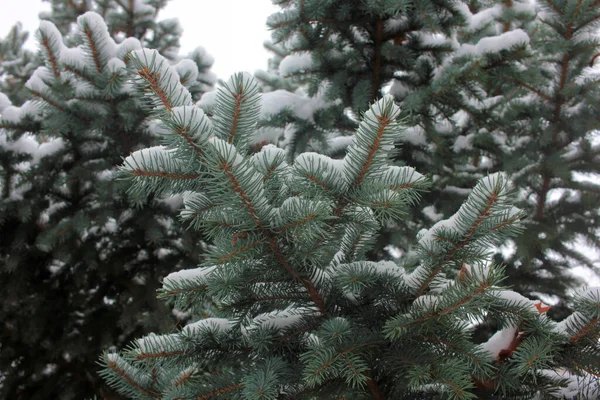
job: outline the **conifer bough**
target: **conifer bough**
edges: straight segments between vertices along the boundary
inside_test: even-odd
[[[344,159],[337,160],[314,153],[304,153],[288,164],[284,150],[270,145],[251,155],[249,147],[260,110],[257,84],[247,74],[236,74],[219,90],[212,120],[196,107],[173,69],[157,52],[145,50],[132,53],[136,87],[147,96],[161,122],[156,128],[163,133],[163,145],[132,153],[121,168],[134,193],[185,193],[183,220],[212,239],[213,244],[199,268],[171,273],[164,280],[160,295],[180,309],[203,313],[205,304],[214,304],[214,314],[171,334],[152,334],[136,341],[123,354],[107,353],[102,356],[103,377],[126,397],[145,399],[271,399],[560,398],[598,396],[600,292],[596,287],[579,291],[573,300],[577,311],[559,324],[544,315],[548,308],[502,286],[503,268],[488,261],[499,240],[518,234],[523,213],[511,205],[511,186],[501,172],[481,179],[460,209],[451,217],[418,234],[418,265],[410,271],[390,261],[371,262],[364,259],[380,227],[391,221],[400,221],[428,184],[426,178],[411,168],[390,165],[389,158],[402,134],[399,111],[390,96],[375,102],[365,114]],[[479,326],[493,324],[498,332],[482,344],[472,339]]]

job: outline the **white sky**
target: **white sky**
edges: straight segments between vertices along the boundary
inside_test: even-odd
[[[159,15],[159,19],[178,18],[184,30],[181,40],[181,51],[184,55],[198,46],[203,46],[215,59],[213,70],[219,78],[226,80],[232,73],[239,71],[253,72],[258,69],[266,69],[269,55],[262,46],[263,42],[271,37],[266,27],[266,20],[269,15],[277,11],[277,7],[273,6],[270,0],[171,0],[163,12]],[[16,21],[21,21],[32,37],[38,25],[38,12],[49,9],[48,3],[44,3],[40,0],[0,0],[1,9],[0,18],[0,37],[4,37]],[[35,48],[36,44],[34,40],[30,40],[28,47]]]

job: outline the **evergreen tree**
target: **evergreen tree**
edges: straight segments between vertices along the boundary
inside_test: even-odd
[[[597,248],[598,241],[596,205],[598,201],[596,185],[573,175],[596,173],[597,150],[592,135],[599,121],[594,116],[597,93],[589,64],[598,52],[597,39],[590,33],[597,21],[598,6],[592,1],[543,2],[541,12],[532,1],[405,1],[326,2],[307,0],[276,1],[284,10],[268,19],[279,54],[274,58],[279,74],[307,88],[307,94],[323,93],[330,102],[339,101],[345,113],[357,114],[384,91],[389,91],[401,107],[408,128],[405,132],[406,142],[398,151],[396,163],[427,171],[433,182],[432,190],[423,199],[424,208],[413,212],[405,225],[391,224],[380,238],[370,259],[391,258],[399,250],[408,266],[412,261],[411,237],[422,228],[452,214],[479,179],[491,172],[509,171],[519,191],[519,206],[529,212],[527,232],[496,255],[497,262],[508,262],[510,284],[528,296],[550,294],[566,301],[568,289],[576,287],[576,281],[570,271],[575,264],[594,268],[593,262],[572,245],[578,238]],[[559,124],[551,111],[585,109],[585,114],[572,113],[561,117],[568,129]],[[564,59],[566,71],[562,92],[555,92],[561,85],[560,74],[549,72],[562,65]],[[551,137],[565,131],[565,139],[550,145],[543,137]],[[578,154],[574,162],[561,161],[560,152]],[[552,191],[561,199],[558,203],[547,195]]]
[[[28,50],[23,47],[28,37],[28,33],[22,30],[22,24],[18,23],[11,28],[9,35],[0,41],[0,92],[5,94],[9,99],[12,104],[21,106],[29,97],[29,94],[25,87],[26,82],[32,74],[35,69],[40,65],[40,61],[36,54]]]
[[[199,99],[203,93],[211,89],[216,81],[216,77],[210,70],[214,60],[202,47],[198,47],[185,57],[179,56],[179,39],[182,33],[182,29],[177,19],[169,19],[157,20],[158,13],[167,5],[167,0],[43,0],[50,3],[51,11],[40,13],[40,18],[54,23],[63,35],[67,35],[66,40],[70,40],[68,34],[77,28],[77,17],[89,11],[95,12],[102,16],[106,23],[110,34],[116,43],[120,43],[125,39],[131,37],[137,38],[145,48],[157,49],[164,56],[172,61],[177,61],[189,59],[195,62],[197,66],[197,73],[193,72],[190,76],[184,75],[184,71],[190,74],[193,69],[182,69],[178,71],[195,100]],[[70,38],[76,41],[76,37]]]
[[[164,278],[161,296],[183,309],[198,310],[207,301],[214,302],[216,315],[195,322],[172,334],[152,334],[133,342],[126,354],[107,353],[102,357],[104,378],[127,397],[143,399],[200,399],[435,398],[573,398],[578,395],[591,399],[598,395],[600,290],[596,287],[578,292],[573,301],[578,311],[559,324],[545,316],[548,307],[502,287],[503,268],[488,261],[495,244],[518,233],[524,213],[511,205],[511,186],[500,172],[481,179],[457,213],[418,234],[418,265],[408,270],[391,261],[367,262],[365,256],[382,226],[391,220],[399,223],[429,183],[411,167],[390,166],[389,159],[404,127],[397,120],[401,112],[391,96],[385,96],[365,112],[345,157],[339,160],[315,153],[302,153],[288,164],[284,150],[268,145],[253,155],[250,145],[260,113],[258,86],[247,74],[234,75],[218,93],[211,120],[195,105],[168,62],[153,50],[133,52],[136,88],[150,98],[162,123],[155,128],[164,133],[163,145],[137,151],[127,158],[121,170],[134,195],[185,193],[183,220],[214,240],[201,267],[173,273]],[[473,342],[473,332],[489,318],[497,323],[497,333],[483,343]]]
[[[485,152],[495,164],[490,169],[508,171],[519,190],[519,206],[528,211],[527,234],[517,238],[509,252],[497,255],[497,260],[507,264],[511,283],[523,293],[548,293],[566,299],[566,291],[582,282],[571,272],[574,266],[586,267],[598,274],[597,256],[588,254],[600,251],[600,214],[597,209],[600,202],[600,186],[598,182],[600,151],[597,132],[600,128],[599,111],[600,91],[597,86],[600,76],[594,65],[597,56],[600,52],[600,38],[596,32],[600,18],[600,4],[592,1],[553,1],[540,2],[539,17],[530,29],[532,55],[523,66],[520,77],[514,80],[499,75],[499,90],[512,95],[495,111],[497,123],[485,134],[494,138],[494,146],[486,146]],[[490,142],[473,138],[476,143]]]
[[[77,28],[65,39],[53,23],[42,21],[38,34],[44,66],[38,68],[27,81],[26,87],[33,97],[20,107],[10,106],[7,96],[0,94],[0,157],[2,178],[0,210],[2,241],[0,248],[0,287],[5,296],[1,308],[0,397],[15,399],[70,399],[93,395],[112,396],[96,375],[97,353],[109,346],[119,346],[146,332],[172,327],[178,320],[156,299],[155,290],[161,277],[174,270],[195,265],[203,243],[198,237],[181,229],[174,211],[182,203],[179,197],[129,196],[125,193],[126,185],[115,179],[115,168],[130,151],[154,144],[159,139],[148,132],[151,122],[144,99],[137,96],[126,79],[129,52],[143,47],[139,39],[131,37],[115,42],[102,18],[93,11],[77,17]],[[196,52],[196,60],[180,59],[172,65],[180,74],[180,82],[198,97],[205,90],[196,64],[211,61],[200,52]],[[160,39],[145,41],[163,50],[173,46],[160,46]]]
[[[309,84],[309,95],[324,87],[329,98],[339,100],[346,110],[356,116],[387,89],[402,106],[404,119],[410,127],[405,133],[407,140],[398,153],[397,162],[427,169],[434,183],[431,193],[424,198],[427,208],[415,212],[406,226],[390,226],[387,233],[381,236],[374,258],[392,256],[386,249],[390,244],[409,253],[411,239],[422,227],[451,214],[464,200],[471,187],[484,175],[478,171],[456,172],[469,164],[468,159],[452,151],[453,142],[463,131],[464,109],[472,108],[468,101],[479,84],[479,78],[490,75],[490,70],[506,64],[514,64],[520,57],[527,37],[520,31],[505,35],[481,28],[489,25],[490,18],[503,13],[497,2],[486,2],[484,7],[475,2],[454,2],[450,1],[394,2],[323,2],[298,0],[278,2],[285,10],[270,17],[269,22],[275,40],[291,54],[281,61],[280,74]],[[478,48],[476,39],[483,36],[487,37]]]

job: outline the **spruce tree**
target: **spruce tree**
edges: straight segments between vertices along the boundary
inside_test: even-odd
[[[108,28],[109,33],[116,42],[120,43],[126,38],[133,37],[138,39],[145,48],[157,49],[164,56],[173,62],[190,59],[197,64],[197,72],[190,76],[184,75],[184,71],[190,73],[193,69],[179,70],[182,79],[187,80],[186,84],[195,100],[199,99],[203,93],[211,89],[216,81],[216,76],[209,70],[215,60],[201,47],[197,47],[185,57],[181,57],[179,53],[179,39],[183,31],[177,19],[168,19],[158,20],[157,16],[166,5],[168,0],[43,0],[50,3],[51,8],[49,12],[40,12],[40,18],[54,23],[62,34],[66,36],[66,41],[70,40],[68,34],[77,28],[77,17],[89,11],[95,12],[103,17]]]
[[[44,65],[36,69],[25,85],[32,97],[20,107],[11,106],[8,97],[0,93],[0,156],[2,177],[0,211],[2,238],[0,249],[0,287],[4,296],[1,309],[0,397],[15,399],[72,399],[84,396],[114,396],[97,377],[97,353],[110,346],[119,346],[146,332],[172,327],[180,320],[156,299],[155,290],[161,278],[173,270],[196,265],[203,243],[198,236],[181,229],[174,211],[182,201],[179,197],[127,196],[124,183],[116,180],[115,169],[129,152],[157,143],[158,138],[148,132],[151,123],[144,98],[138,97],[127,81],[128,54],[149,44],[167,50],[181,81],[196,96],[200,96],[208,84],[199,79],[198,63],[209,65],[210,58],[198,50],[195,60],[174,58],[173,45],[161,46],[158,36],[151,39],[128,37],[116,42],[100,15],[89,12],[77,18],[77,25],[65,38],[53,23],[43,20],[37,33]],[[146,3],[135,1],[136,6],[150,7]],[[203,79],[210,78],[210,72],[204,71]]]
[[[478,89],[481,77],[487,77],[494,68],[515,64],[521,57],[528,38],[520,31],[508,33],[487,29],[490,18],[503,14],[502,2],[459,2],[443,1],[397,2],[322,2],[306,0],[292,1],[279,1],[283,11],[269,18],[268,24],[273,30],[273,39],[291,53],[280,62],[279,74],[308,84],[309,95],[323,89],[332,101],[339,100],[347,113],[356,116],[386,90],[401,104],[409,128],[405,133],[408,141],[398,150],[397,164],[427,168],[434,182],[432,190],[424,199],[427,208],[414,212],[407,226],[390,226],[387,234],[382,236],[372,258],[390,257],[389,246],[394,246],[405,254],[410,253],[410,240],[419,229],[452,213],[461,203],[477,180],[483,176],[479,171],[462,171],[469,163],[469,159],[453,151],[454,140],[463,133],[464,110],[473,108],[469,102]],[[483,39],[481,45],[477,46],[477,39]]]
[[[600,18],[600,4],[592,1],[552,1],[539,2],[539,16],[530,30],[532,55],[524,65],[518,80],[499,76],[499,90],[511,94],[505,103],[496,109],[494,118],[498,121],[485,135],[494,138],[494,144],[485,150],[494,164],[492,168],[509,172],[520,192],[519,206],[528,211],[527,234],[516,238],[509,250],[497,255],[497,261],[506,264],[511,283],[523,293],[547,293],[566,299],[566,292],[583,281],[571,272],[574,266],[584,267],[598,274],[597,254],[600,249],[600,214],[597,209],[600,202],[600,187],[598,183],[600,148],[598,140],[600,91],[597,86],[600,76],[594,65],[600,52],[600,39],[596,32]]]
[[[29,94],[25,87],[25,83],[40,64],[40,60],[35,53],[24,48],[24,44],[28,38],[29,34],[23,30],[21,24],[17,23],[11,29],[9,33],[4,39],[0,40],[0,92],[7,96],[12,104],[20,106],[29,98]]]
[[[543,1],[538,5],[531,1],[433,1],[325,2],[306,0],[277,1],[283,10],[268,19],[279,55],[275,57],[278,73],[306,87],[309,95],[324,91],[328,101],[339,101],[346,113],[357,114],[384,91],[388,91],[401,107],[407,125],[406,142],[398,151],[397,165],[412,165],[428,172],[433,182],[431,191],[423,197],[423,209],[413,211],[406,226],[392,224],[380,238],[371,259],[401,255],[406,264],[412,263],[411,239],[418,230],[449,216],[464,200],[477,181],[488,173],[506,171],[512,176],[520,194],[518,205],[528,212],[527,233],[513,242],[509,241],[496,256],[497,262],[506,262],[510,271],[509,283],[528,296],[554,295],[566,302],[568,289],[577,288],[577,281],[571,272],[573,266],[598,267],[573,243],[579,240],[596,249],[598,242],[596,205],[598,201],[596,184],[581,176],[596,173],[597,149],[592,138],[598,122],[595,116],[596,85],[589,66],[598,50],[597,40],[591,32],[597,21],[598,6],[592,1]],[[551,111],[581,109],[586,113],[561,113],[560,125]],[[578,154],[573,162],[561,161],[561,153]],[[554,144],[548,144],[553,132],[564,137]],[[561,88],[560,74],[550,72],[564,67],[566,72]]]
[[[390,261],[375,262],[364,259],[382,226],[391,221],[400,223],[428,185],[427,179],[412,168],[390,165],[390,159],[405,127],[397,120],[401,113],[392,96],[384,96],[365,112],[344,158],[338,159],[306,151],[287,163],[285,150],[269,145],[254,154],[251,145],[261,111],[257,83],[247,74],[236,74],[218,91],[211,119],[196,106],[167,61],[154,51],[144,50],[132,53],[136,89],[149,97],[161,122],[155,129],[164,133],[163,145],[140,150],[127,157],[121,170],[134,195],[185,193],[182,218],[214,241],[200,267],[173,273],[165,278],[159,295],[183,309],[200,313],[206,301],[215,304],[215,313],[170,334],[151,334],[133,342],[124,354],[109,352],[102,356],[104,378],[125,396],[138,399],[302,399],[343,398],[361,399],[470,398],[593,398],[598,395],[600,289],[592,288],[579,291],[573,299],[577,312],[558,324],[545,315],[549,307],[504,288],[502,266],[488,262],[496,244],[519,233],[524,213],[511,205],[512,188],[504,174],[496,173],[482,178],[455,214],[418,234],[417,266],[409,269]],[[473,332],[490,318],[496,322],[497,332],[484,343],[473,342]]]

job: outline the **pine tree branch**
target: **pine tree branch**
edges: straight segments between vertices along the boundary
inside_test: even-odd
[[[326,191],[330,191],[330,189],[324,182],[313,175],[311,174],[309,174],[305,177],[309,180],[314,182],[320,186]]]
[[[525,83],[509,77],[505,76],[498,76],[498,78],[515,84],[529,90],[543,99],[549,102],[553,102],[553,99],[549,96],[543,93],[532,86]]]
[[[438,337],[424,336],[417,336],[416,338],[426,342],[437,343],[441,344],[455,352],[462,354],[466,356],[472,360],[476,365],[481,365],[482,361],[476,357],[471,353],[448,341]]]
[[[415,297],[421,296],[435,277],[442,269],[446,262],[450,261],[459,250],[463,248],[469,243],[470,239],[473,234],[488,216],[492,207],[498,200],[498,194],[495,190],[487,200],[487,204],[483,211],[479,215],[469,230],[459,242],[455,243],[452,250],[448,252],[444,258],[438,264],[428,276],[416,293]]]
[[[325,369],[335,362],[336,360],[361,348],[369,346],[373,346],[383,344],[387,344],[387,341],[375,341],[360,343],[355,345],[336,354],[327,361],[323,363],[312,373],[314,376],[318,375]]]
[[[131,170],[132,174],[136,176],[153,177],[157,177],[170,179],[185,180],[192,180],[196,179],[200,176],[196,174],[175,174],[164,172],[145,171],[138,168]]]
[[[134,0],[129,0],[129,9],[127,10],[130,17],[128,23],[128,37],[132,37],[133,36],[134,24],[135,17],[134,8]]]
[[[564,103],[564,98],[562,93],[565,88],[571,53],[568,50],[564,55],[562,60],[559,81],[559,86],[556,92],[554,101],[555,103],[553,118],[554,131],[552,137],[552,148],[556,147],[560,128],[561,110]],[[544,167],[542,177],[543,181],[541,191],[538,198],[537,207],[535,214],[535,219],[541,222],[544,218],[544,211],[550,186],[550,180],[552,179],[553,175],[547,167]],[[572,22],[569,22],[567,29],[567,35],[566,39],[570,41],[572,38]],[[545,158],[547,159],[549,154],[546,150]]]
[[[179,387],[193,376],[193,372],[189,371],[191,372],[186,372],[181,375],[180,376],[174,383],[175,388],[176,387]]]
[[[118,367],[117,363],[112,360],[107,363],[109,368],[117,374],[130,385],[136,388],[152,398],[159,399],[160,395],[146,388],[139,384],[122,369]]]
[[[55,77],[58,78],[60,77],[60,71],[58,67],[58,63],[54,54],[50,46],[48,38],[44,35],[41,42],[42,45],[46,50],[50,64],[51,64]]]
[[[294,279],[303,284],[316,306],[322,314],[327,314],[325,303],[323,299],[314,285],[309,278],[303,277],[294,269],[283,255],[277,243],[277,239],[265,226],[258,215],[251,201],[246,193],[231,170],[229,165],[225,160],[221,160],[220,167],[225,174],[233,184],[234,190],[239,196],[260,230],[267,240],[278,262]]]
[[[237,249],[232,252],[227,254],[224,256],[219,258],[218,261],[222,263],[226,263],[228,261],[232,258],[241,253],[258,245],[263,243],[265,239],[261,239],[254,242],[248,244]]]
[[[490,288],[489,284],[486,282],[480,282],[481,286],[475,290],[472,294],[440,310],[428,313],[422,317],[404,324],[400,325],[397,329],[403,329],[409,326],[420,323],[425,322],[429,319],[442,316],[450,313],[454,310],[470,302],[476,295],[483,294]],[[419,298],[419,295],[415,296]]]
[[[230,392],[236,390],[240,389],[244,386],[241,384],[237,384],[222,388],[201,396],[200,397],[196,397],[195,400],[207,400]],[[173,400],[185,400],[185,399],[178,397]]]
[[[40,93],[40,92],[34,90],[30,90],[33,96],[38,97],[43,100],[47,103],[60,111],[65,112],[65,109],[62,107],[57,103],[45,96]]]
[[[98,49],[97,50],[96,45],[93,39],[93,33],[90,28],[87,25],[83,30],[83,31],[87,38],[89,42],[90,48],[95,66],[98,73],[102,73],[102,69],[100,61]]]
[[[600,373],[598,373],[590,369],[579,363],[574,360],[571,360],[574,366],[575,364],[576,368],[580,369],[591,375],[597,377],[595,378],[600,378]]]
[[[208,287],[204,285],[194,288],[178,289],[167,291],[165,294],[170,296],[177,295],[184,293],[199,291],[205,291]]]
[[[583,327],[575,334],[574,335],[570,337],[569,342],[574,343],[578,341],[597,325],[600,320],[596,317],[594,317]]]
[[[552,0],[545,0],[545,1],[554,11],[560,15],[563,15],[562,11],[554,4]]]
[[[503,29],[503,30],[505,33],[509,31],[511,27],[510,19],[508,18],[506,18],[504,22]],[[506,7],[507,9],[511,9],[513,5],[512,2],[512,0],[506,0]]]
[[[278,229],[281,231],[285,231],[305,224],[316,219],[318,215],[313,213],[306,216],[289,224]]]
[[[237,127],[240,115],[242,101],[244,97],[243,94],[243,81],[238,88],[238,93],[232,94],[235,100],[234,113],[232,117],[232,125],[230,133],[228,139],[228,143],[232,144],[235,136],[237,132]]]
[[[392,121],[391,119],[377,115],[377,118],[380,122],[379,128],[374,143],[369,147],[369,151],[367,159],[363,165],[361,170],[356,181],[356,186],[360,186],[372,164],[375,155],[380,148],[380,143],[383,137],[386,128]]]
[[[151,353],[144,352],[140,352],[140,354],[137,354],[133,357],[137,360],[142,360],[160,358],[165,358],[183,355],[184,353],[185,352],[181,351],[163,352]]]
[[[298,329],[295,331],[279,339],[280,342],[284,342],[289,340],[302,334],[318,327],[321,325],[321,322],[319,321],[320,322],[308,324],[300,329]]]
[[[160,76],[158,73],[154,74],[145,66],[136,72],[149,83],[151,89],[159,98],[163,105],[168,111],[172,111],[173,107],[170,103],[169,99],[166,93],[162,89],[159,84]]]

